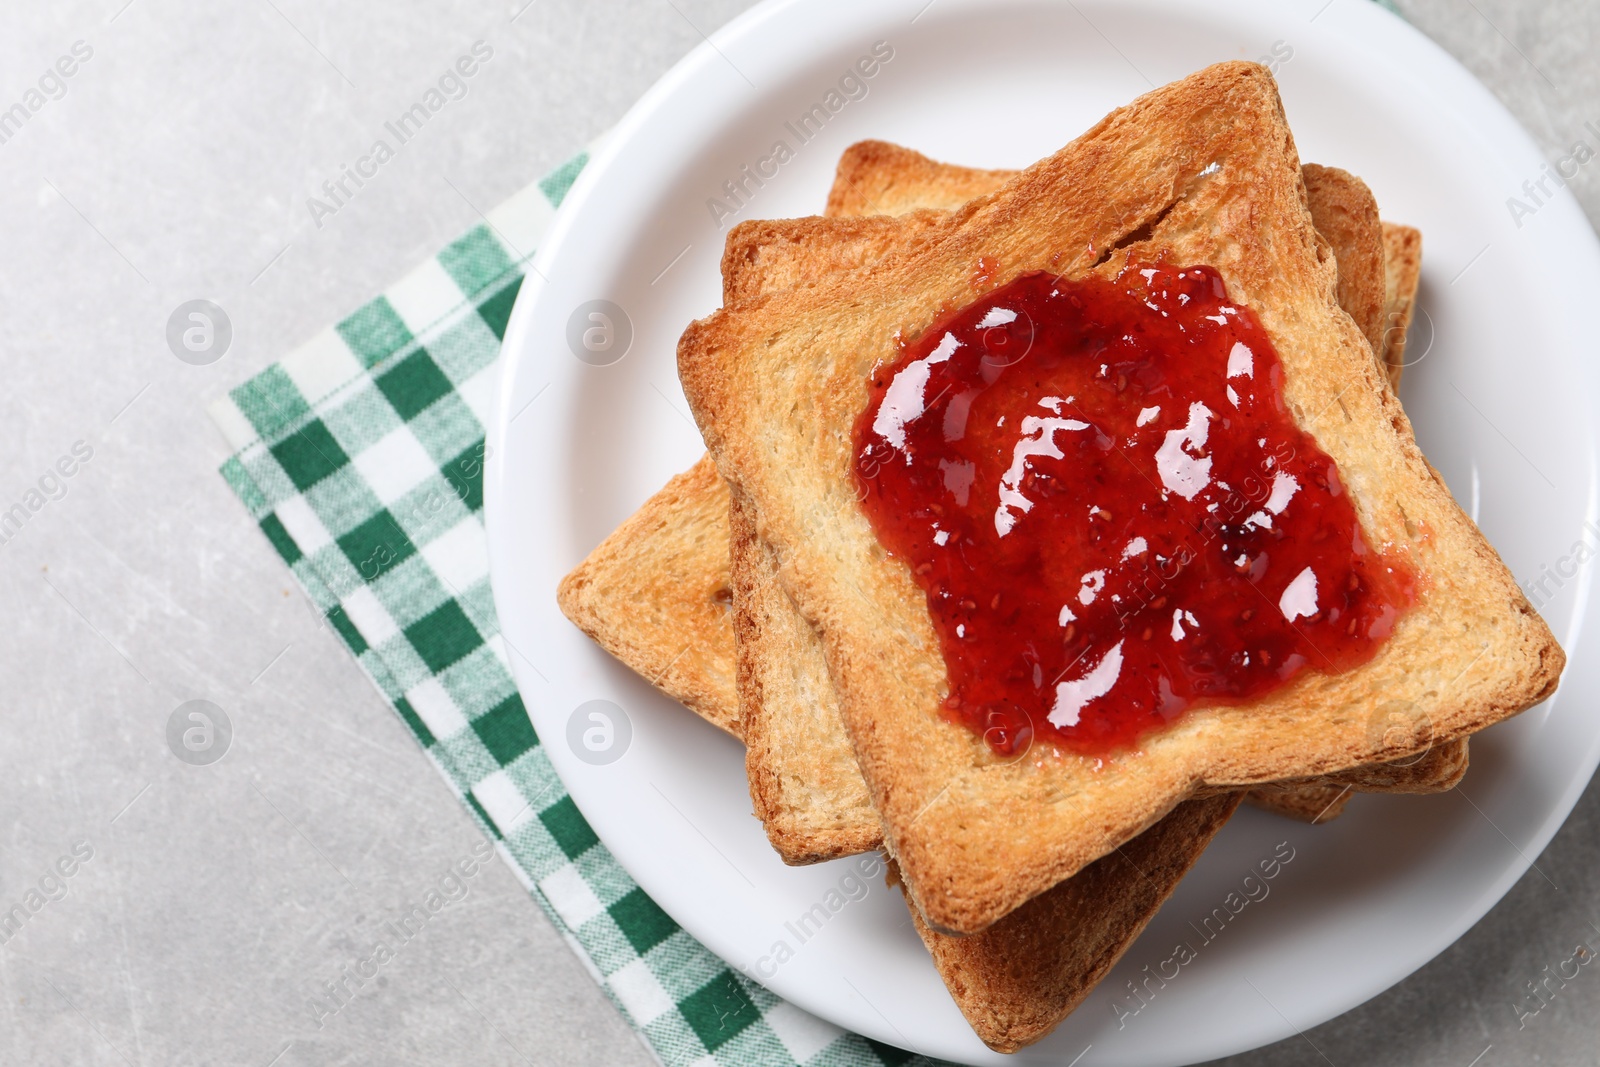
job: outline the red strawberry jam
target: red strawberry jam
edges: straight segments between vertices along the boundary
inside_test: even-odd
[[[1370,659],[1415,595],[1415,576],[1404,561],[1368,545],[1333,460],[1296,423],[1283,398],[1281,361],[1252,311],[1230,302],[1222,278],[1210,267],[1130,266],[1116,279],[1069,281],[1045,272],[1024,275],[946,317],[877,373],[853,437],[863,506],[883,546],[907,564],[925,591],[951,682],[945,712],[984,736],[996,752],[1011,756],[1042,740],[1085,755],[1126,747],[1196,705],[1246,702],[1284,685],[1305,669],[1341,673]]]

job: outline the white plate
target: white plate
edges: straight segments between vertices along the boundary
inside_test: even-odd
[[[1584,528],[1595,509],[1596,379],[1587,357],[1600,261],[1591,227],[1565,191],[1516,225],[1505,202],[1542,169],[1534,144],[1480,84],[1418,32],[1366,0],[1200,4],[1179,0],[771,2],[738,19],[683,61],[639,102],[573,188],[515,306],[491,435],[488,521],[496,603],[531,717],[568,789],[605,844],[667,912],[714,951],[803,1009],[879,1040],[964,1062],[1065,1062],[1144,1065],[1190,1063],[1265,1044],[1317,1024],[1381,992],[1435,956],[1481,917],[1520,877],[1568,813],[1600,758],[1595,637],[1582,623],[1594,572],[1586,566],[1554,588],[1543,609],[1572,658],[1559,697],[1473,741],[1473,765],[1461,791],[1429,798],[1359,797],[1339,822],[1314,829],[1246,810],[1231,823],[1115,972],[1051,1038],[1009,1061],[984,1049],[955,1010],[910,926],[900,897],[877,881],[802,943],[787,926],[851,873],[847,861],[798,870],[780,864],[750,813],[739,746],[655,692],[591,644],[555,608],[558,579],[702,447],[675,380],[674,343],[685,323],[717,307],[723,234],[706,203],[781,140],[798,143],[788,124],[810,109],[876,41],[887,41],[894,57],[732,219],[820,212],[839,151],[862,137],[890,139],[949,161],[988,167],[1022,166],[1050,152],[1135,95],[1221,59],[1279,55],[1282,92],[1303,158],[1351,168],[1372,186],[1387,217],[1421,227],[1426,253],[1416,349],[1432,348],[1406,375],[1404,397],[1427,453],[1523,582],[1564,564],[1576,541],[1600,548],[1600,525]],[[631,720],[632,742],[621,760],[599,767],[578,760],[564,740],[572,711],[591,698],[615,701]],[[598,298],[625,308],[634,336],[626,358],[603,368],[575,359],[565,337],[574,309]],[[1296,851],[1261,902],[1250,904],[1209,944],[1194,930],[1284,840]],[[1134,1016],[1127,983],[1187,940],[1199,953]],[[795,951],[780,967],[769,959],[780,940]]]

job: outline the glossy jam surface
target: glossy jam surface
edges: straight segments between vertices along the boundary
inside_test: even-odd
[[[1415,595],[1415,577],[1402,559],[1368,546],[1334,463],[1297,424],[1283,401],[1281,362],[1252,312],[1229,301],[1222,279],[1210,267],[1131,266],[1116,280],[1067,281],[1047,273],[1026,274],[945,318],[876,372],[868,405],[855,427],[856,475],[864,509],[885,549],[908,564],[926,595],[952,684],[945,712],[984,736],[995,751],[1012,756],[1042,741],[1090,755],[1125,747],[1195,705],[1247,701],[1285,684],[1303,669],[1342,672],[1371,658]]]

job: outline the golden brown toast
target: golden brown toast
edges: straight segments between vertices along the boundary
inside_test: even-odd
[[[736,505],[731,525],[738,686],[752,800],[775,848],[790,863],[816,862],[879,845],[880,823],[868,800],[839,717],[819,639],[780,587],[769,550],[754,541],[752,521]],[[927,203],[945,205],[953,196],[975,196],[995,190],[1017,172],[976,170],[941,165],[911,150],[882,142],[863,142],[845,151],[829,204],[849,211],[868,205],[867,192],[879,208],[908,208],[898,228],[886,217],[870,217],[848,221],[774,220],[745,222],[730,235],[723,260],[724,307],[878,261],[906,241],[919,242],[942,216],[918,206],[918,191],[927,183]],[[1312,222],[1321,233],[1325,216],[1341,280],[1337,299],[1359,312],[1380,344],[1385,293],[1382,233],[1376,203],[1363,182],[1341,169],[1306,165]],[[1369,778],[1364,767],[1338,776],[1331,788],[1316,781],[1278,783],[1256,803],[1276,813],[1309,821],[1327,821],[1341,813],[1352,790],[1430,792],[1452,788],[1466,771],[1467,741],[1446,743],[1398,773],[1385,766]]]
[[[604,649],[673,698],[723,730],[741,737],[734,672],[727,496],[725,486],[707,456],[677,476],[610,535],[558,586],[558,603],[565,615]]]
[[[1019,172],[1011,170],[985,170],[938,162],[910,149],[883,141],[870,140],[854,143],[842,153],[824,213],[832,218],[882,215],[903,216],[918,210],[951,211],[1004,185]]]
[[[767,726],[753,680],[746,683],[743,712],[733,682],[734,632],[723,624],[730,586],[729,553],[717,530],[727,523],[728,494],[706,458],[665,487],[590,555],[562,584],[561,603],[571,620],[630,667],[718,727],[743,738],[740,717],[757,719],[749,766],[755,804],[775,847],[789,863],[806,863],[877,848],[882,832],[841,725],[820,649],[767,567],[747,574],[746,604],[765,600],[764,614],[782,613],[767,629],[746,625],[746,654],[739,669],[758,677],[765,662],[779,665],[766,685],[779,695],[774,707],[792,709],[800,691],[828,689],[821,703],[806,703]],[[747,222],[723,258],[724,302],[730,305],[843,270],[855,270],[893,250],[902,238],[890,219],[868,218],[835,225],[828,241],[785,222]],[[829,201],[848,211],[867,206],[859,192],[870,191],[920,231],[939,216],[916,205],[952,206],[952,196],[975,196],[996,189],[1016,171],[983,171],[937,163],[914,151],[884,142],[862,142],[845,151]],[[1465,770],[1465,740],[1407,768],[1398,786],[1372,785],[1359,770],[1338,776],[1337,784],[1358,790],[1426,792],[1450,788]],[[1326,821],[1342,811],[1348,795],[1327,809],[1321,787],[1308,782],[1308,800],[1299,806],[1283,802],[1297,786],[1285,782],[1274,789],[1270,810],[1295,817],[1311,806]],[[1359,269],[1340,240],[1333,243],[1342,275]],[[1409,308],[1412,292],[1402,284],[1389,295]],[[756,550],[735,536],[732,552]],[[1317,198],[1312,198],[1313,220],[1320,225]],[[1385,322],[1401,321],[1393,306]]]
[[[908,891],[931,924],[955,932],[975,932],[1134,836],[1198,789],[1319,775],[1414,754],[1433,740],[1454,740],[1534,704],[1555,686],[1564,657],[1493,551],[1427,469],[1396,400],[1379,386],[1371,349],[1336,301],[1332,252],[1311,226],[1300,168],[1270,75],[1254,63],[1216,65],[1137,100],[998,191],[953,212],[922,245],[848,276],[764,297],[693,324],[679,343],[680,376],[708,445],[735,497],[754,501],[760,535],[774,548],[784,586],[822,635],[847,729]],[[999,262],[996,285],[1031,269],[1113,278],[1128,261],[1208,263],[1222,275],[1234,299],[1251,307],[1279,351],[1290,410],[1338,465],[1368,541],[1407,555],[1427,586],[1371,663],[1340,675],[1309,674],[1248,706],[1203,708],[1106,762],[1046,751],[1018,764],[1000,760],[971,732],[938,716],[946,675],[922,595],[902,563],[885,555],[855,500],[848,428],[864,405],[870,368],[891,356],[894,337],[916,338],[939,310],[970,301],[973,266],[985,257]],[[1429,732],[1369,731],[1366,712],[1379,694],[1408,702]]]
[[[1032,899],[980,933],[959,938],[933,931],[912,906],[912,919],[953,999],[978,1036],[996,1051],[1012,1052],[1045,1036],[1080,1004],[1122,956],[1240,803],[1238,793],[1186,801],[1145,832],[1058,885]]]
[[[1337,264],[1336,298],[1341,308],[1352,318],[1368,342],[1380,368],[1384,367],[1384,314],[1386,303],[1384,234],[1375,199],[1365,183],[1343,169],[1307,163],[1302,168],[1309,209],[1316,230],[1327,239],[1334,251]]]

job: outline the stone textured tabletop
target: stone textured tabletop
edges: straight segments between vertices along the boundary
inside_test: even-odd
[[[414,0],[332,5],[300,0],[61,0],[0,11],[0,111],[45,79],[49,95],[19,130],[0,130],[0,512],[45,481],[45,503],[0,548],[4,725],[0,739],[0,912],[38,890],[47,902],[0,945],[0,1061],[9,1064],[648,1064],[650,1057],[506,868],[492,863],[339,1014],[318,1024],[306,1002],[340,974],[387,916],[401,912],[471,853],[479,835],[408,733],[320,621],[215,471],[225,449],[203,406],[365,300],[604,129],[681,56],[746,5],[737,0]],[[1400,986],[1341,1019],[1228,1064],[1443,1065],[1592,1062],[1600,978],[1585,968],[1521,1026],[1514,1003],[1600,927],[1600,791],[1590,790],[1533,872],[1460,942]],[[1414,0],[1404,13],[1481,77],[1557,160],[1600,125],[1600,7],[1591,0]],[[377,128],[480,38],[494,49],[468,94],[318,229],[303,201],[369,145]],[[180,764],[166,746],[166,721],[179,703],[203,697],[225,707],[236,730],[227,759],[206,768]],[[220,301],[234,323],[232,350],[209,367],[178,362],[164,343],[169,313],[201,294]],[[1600,219],[1600,166],[1586,166],[1572,184],[1591,220]]]

